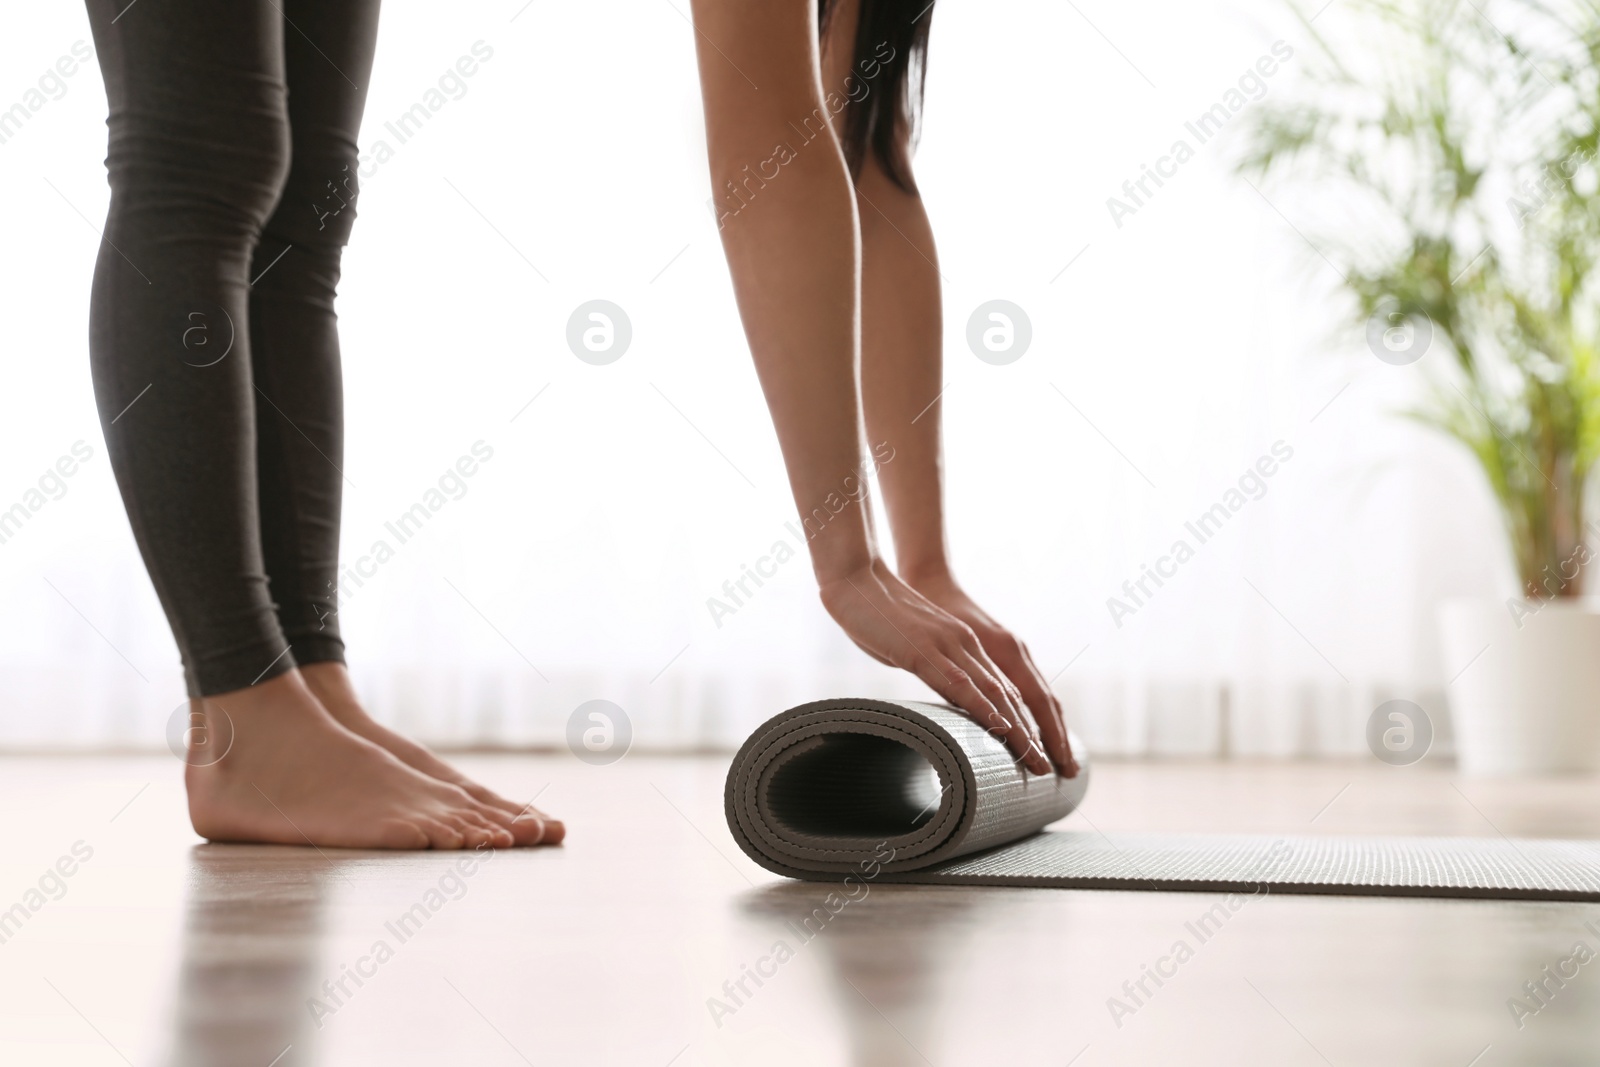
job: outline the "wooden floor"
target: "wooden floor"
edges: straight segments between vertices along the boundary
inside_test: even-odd
[[[1249,903],[1202,944],[1187,929],[1217,898],[1190,894],[873,886],[813,934],[800,925],[830,889],[780,881],[747,861],[731,842],[720,811],[724,758],[629,758],[602,768],[555,756],[463,758],[463,766],[510,794],[532,796],[569,822],[569,843],[560,850],[495,854],[463,875],[456,854],[384,855],[201,845],[186,826],[177,761],[167,758],[0,758],[0,921],[13,931],[0,947],[0,1064],[190,1064],[217,1067],[384,1064],[871,1065],[1070,1064],[1557,1066],[1600,1063],[1600,959],[1581,966],[1518,1023],[1507,1003],[1570,957],[1579,941],[1600,953],[1600,905],[1272,896]],[[1561,836],[1600,836],[1600,780],[1472,783],[1441,769],[1354,764],[1100,764],[1085,812],[1067,822],[1109,829]],[[1195,951],[1135,999],[1127,991],[1183,938]]]

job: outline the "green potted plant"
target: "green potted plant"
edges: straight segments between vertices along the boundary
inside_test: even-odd
[[[1449,691],[1459,762],[1468,773],[1505,773],[1600,769],[1600,612],[1583,595],[1592,559],[1586,491],[1600,445],[1600,370],[1595,349],[1600,305],[1600,10],[1579,2],[1559,9],[1535,0],[1507,0],[1482,7],[1435,1],[1346,0],[1337,22],[1353,42],[1341,48],[1296,8],[1311,45],[1301,49],[1299,88],[1257,105],[1250,115],[1240,173],[1259,180],[1312,183],[1344,217],[1307,237],[1341,273],[1377,359],[1424,375],[1426,400],[1406,414],[1464,444],[1483,473],[1499,507],[1521,591],[1509,600],[1450,600],[1439,609],[1445,662],[1463,670]]]

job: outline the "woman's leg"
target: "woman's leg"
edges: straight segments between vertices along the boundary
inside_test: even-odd
[[[285,20],[299,29],[282,34],[292,158],[282,193],[255,249],[249,304],[261,548],[277,617],[298,665],[344,662],[336,599],[343,458],[343,394],[335,299],[342,259],[357,213],[358,136],[374,54],[379,16],[379,0],[278,0]]]
[[[90,0],[88,5],[110,106],[107,164],[112,197],[92,290],[90,343],[92,373],[108,451],[141,553],[175,634],[191,697],[235,690],[284,674],[294,667],[271,602],[260,550],[255,489],[254,418],[248,350],[248,267],[258,233],[278,197],[290,152],[281,73],[281,21],[269,3],[212,4],[166,0],[145,13],[133,8],[120,18],[112,0]]]
[[[258,520],[254,384],[250,357],[249,266],[262,227],[278,201],[289,159],[281,13],[273,0],[146,0],[131,8],[111,0],[89,0],[88,8],[110,103],[108,167],[112,196],[91,307],[91,363],[109,453],[142,555],[179,642],[195,714],[224,756],[212,762],[191,758],[186,774],[192,822],[201,834],[217,839],[365,847],[452,847],[512,844],[511,819],[451,786],[418,773],[336,723],[299,677],[269,597]]]
[[[266,572],[279,623],[306,684],[339,723],[427,775],[459,786],[479,800],[514,815],[530,814],[545,821],[543,844],[561,841],[565,827],[530,807],[513,803],[471,780],[421,746],[375,722],[360,705],[347,672],[336,602],[343,458],[342,380],[335,299],[343,254],[359,210],[358,137],[375,47],[379,15],[379,0],[281,0],[284,18],[299,29],[283,33],[283,48],[292,159],[282,193],[255,250],[249,299],[251,365],[254,377],[260,537]]]

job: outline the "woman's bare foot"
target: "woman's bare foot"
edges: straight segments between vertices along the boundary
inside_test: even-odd
[[[538,843],[544,829],[534,820],[516,820],[498,808],[479,802],[461,789],[411,769],[387,751],[343,728],[317,700],[296,670],[264,683],[191,703],[194,724],[185,775],[191,820],[196,831],[210,840],[338,847],[399,849],[504,847]]]
[[[544,827],[539,843],[556,845],[564,839],[564,825],[528,804],[520,805],[475,782],[438,757],[424,746],[393,731],[372,719],[361,705],[344,665],[335,661],[302,665],[300,672],[310,690],[335,719],[348,730],[383,748],[408,766],[432,778],[457,786],[479,801],[519,819],[534,818]]]

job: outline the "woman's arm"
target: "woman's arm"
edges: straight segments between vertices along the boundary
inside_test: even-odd
[[[713,184],[723,242],[742,319],[802,517],[821,507],[831,518],[815,529],[809,548],[825,608],[867,653],[917,676],[1000,738],[1036,774],[1051,768],[1032,738],[1019,694],[985,652],[971,628],[917,593],[890,572],[878,553],[863,490],[836,516],[825,507],[862,468],[862,419],[858,387],[859,235],[851,180],[822,96],[814,0],[695,0],[693,6]]]
[[[879,471],[900,577],[929,600],[972,627],[989,656],[1018,689],[1038,725],[1046,752],[1062,774],[1077,774],[1059,703],[1023,644],[972,601],[954,580],[946,539],[942,471],[942,298],[938,256],[930,222],[912,176],[909,125],[897,130],[901,169],[912,189],[896,184],[874,153],[867,152],[856,180],[862,263],[861,327],[863,404],[870,441],[888,441],[896,459]],[[838,0],[823,45],[824,86],[858,102],[886,88],[855,69],[857,0]],[[869,41],[867,51],[878,54],[882,45]]]
[[[1060,774],[1077,774],[1059,703],[1021,641],[978,607],[954,580],[945,535],[941,443],[942,343],[940,285],[932,233],[920,197],[895,186],[875,160],[866,161],[859,182],[863,268],[862,327],[862,377],[866,424],[872,440],[890,442],[896,458],[879,471],[901,578],[924,596],[971,627],[988,655],[1019,690],[1039,729],[1044,747]]]

